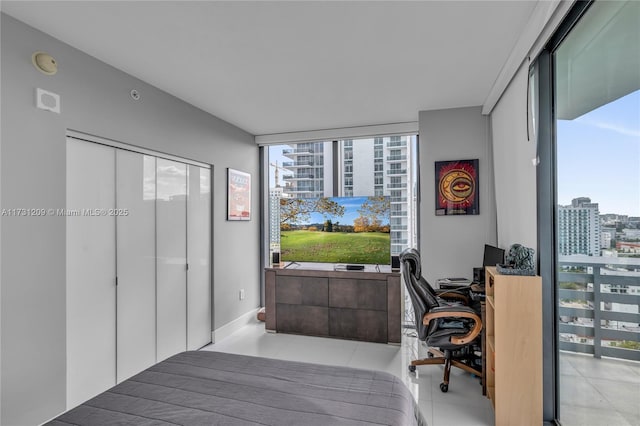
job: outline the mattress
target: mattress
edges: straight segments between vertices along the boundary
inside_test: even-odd
[[[151,367],[52,420],[48,425],[238,425],[403,425],[426,425],[410,392],[401,380],[386,372],[296,362],[208,351],[188,351],[176,355]]]

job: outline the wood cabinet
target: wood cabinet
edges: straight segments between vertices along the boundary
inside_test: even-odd
[[[542,305],[541,278],[537,276],[519,276],[498,274],[495,267],[486,267],[485,353],[486,357],[486,379],[487,395],[490,399],[494,408],[496,425],[542,425]]]
[[[388,272],[352,271],[340,271],[313,269],[292,269],[270,268],[265,270],[266,292],[266,329],[271,331],[389,343],[400,343],[401,333],[401,301],[400,274]]]

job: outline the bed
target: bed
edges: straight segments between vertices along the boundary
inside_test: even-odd
[[[176,355],[149,368],[47,423],[52,426],[73,425],[176,425],[351,425],[426,425],[410,392],[400,379],[386,372],[305,363],[208,351],[188,351]]]

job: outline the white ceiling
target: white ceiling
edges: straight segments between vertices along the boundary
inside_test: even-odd
[[[2,1],[2,11],[79,49],[255,135],[417,121],[420,110],[483,105],[536,6],[536,1],[475,1],[324,1],[234,1]]]

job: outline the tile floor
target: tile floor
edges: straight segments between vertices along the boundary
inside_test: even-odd
[[[560,352],[560,420],[563,426],[640,426],[640,363],[636,362],[604,358],[596,360],[593,356],[566,352]]]
[[[426,348],[415,338],[403,335],[403,342],[400,346],[344,340],[282,334],[265,333],[264,324],[256,321],[217,343],[208,346],[203,350],[209,350],[307,362],[381,370],[389,372],[403,379],[418,402],[423,415],[430,426],[494,425],[494,417],[490,401],[482,395],[481,385],[478,378],[457,368],[452,369],[448,393],[442,393],[439,388],[442,378],[443,366],[419,366],[415,374],[409,373],[407,367],[411,359],[416,358],[416,351],[422,357],[426,357]]]
[[[426,349],[416,338],[405,335],[400,346],[343,340],[283,334],[265,333],[264,323],[256,321],[223,340],[203,349],[258,356],[387,371],[403,379],[415,397],[424,416],[430,426],[494,425],[494,417],[490,402],[482,395],[479,379],[458,369],[453,369],[448,393],[443,393],[438,389],[442,378],[442,366],[419,366],[415,374],[408,373],[407,367],[409,360],[426,356]],[[609,359],[596,359],[591,356],[563,352],[560,356],[560,419],[563,426],[640,426],[640,363]]]

